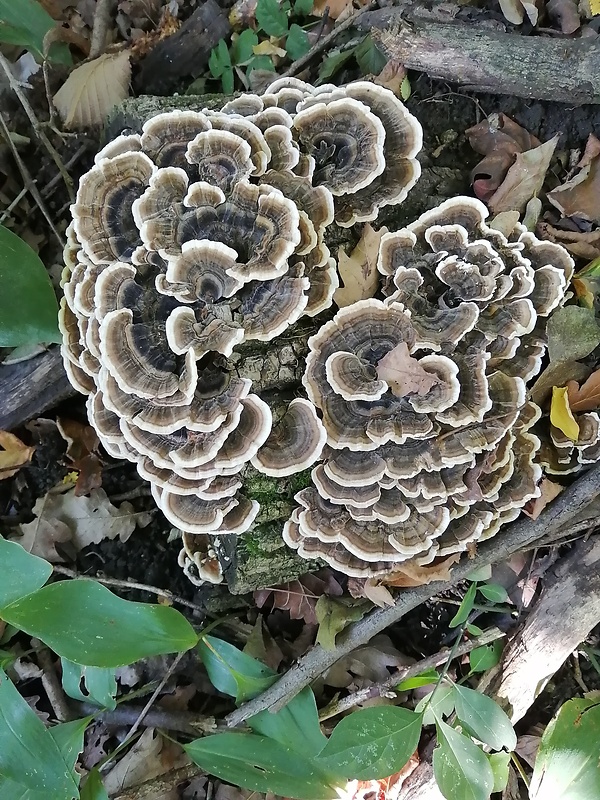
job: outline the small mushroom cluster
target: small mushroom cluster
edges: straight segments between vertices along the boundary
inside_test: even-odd
[[[508,237],[486,223],[487,211],[482,202],[462,196],[445,202],[404,229],[382,236],[378,263],[384,299],[365,299],[341,310],[312,337],[303,382],[309,399],[319,409],[328,438],[320,463],[312,471],[313,485],[295,495],[300,504],[284,528],[284,540],[306,558],[320,557],[338,570],[354,576],[382,575],[398,568],[427,567],[433,560],[466,550],[474,542],[492,537],[505,522],[515,518],[528,500],[538,495],[541,469],[535,458],[541,443],[531,429],[541,415],[539,407],[526,399],[526,383],[540,370],[545,348],[545,318],[565,300],[565,290],[573,272],[573,260],[561,246],[540,240],[519,224]],[[590,441],[597,430],[598,416],[589,413]],[[573,458],[573,447],[561,442],[565,459]]]
[[[80,183],[65,251],[64,294],[60,317],[65,368],[73,385],[88,396],[88,415],[110,455],[131,460],[150,483],[156,502],[170,522],[185,532],[181,562],[190,577],[213,581],[222,579],[214,553],[191,539],[209,534],[238,534],[249,529],[258,512],[258,503],[241,495],[241,473],[250,462],[269,475],[284,475],[311,465],[320,455],[326,434],[313,403],[298,398],[274,428],[270,407],[252,390],[252,382],[229,368],[227,360],[245,340],[272,341],[303,315],[314,316],[330,306],[338,281],[335,263],[323,238],[334,218],[341,226],[375,218],[380,207],[401,202],[419,175],[420,126],[390,90],[362,81],[341,89],[331,86],[316,88],[295,79],[277,80],[263,96],[245,95],[226,104],[220,111],[172,111],[148,119],[140,133],[123,134],[106,145]]]

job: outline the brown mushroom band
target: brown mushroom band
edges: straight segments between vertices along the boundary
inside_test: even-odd
[[[213,545],[216,536],[246,533],[254,523],[260,505],[243,494],[244,473],[249,464],[268,476],[286,476],[313,466],[313,486],[296,495],[300,504],[285,527],[284,540],[306,558],[319,557],[350,575],[378,575],[410,562],[421,567],[490,536],[539,492],[540,460],[568,468],[596,456],[600,418],[587,413],[579,444],[561,440],[556,430],[542,442],[534,429],[540,410],[525,398],[525,383],[538,372],[545,349],[545,317],[562,302],[574,265],[562,247],[542,242],[519,226],[507,237],[486,224],[486,207],[466,197],[448,201],[403,230],[383,236],[379,256],[380,285],[376,296],[340,310],[311,339],[304,380],[307,398],[297,397],[275,425],[269,407],[232,361],[243,341],[273,341],[302,316],[313,317],[331,307],[338,279],[336,262],[324,241],[327,227],[375,220],[381,207],[401,203],[420,175],[421,127],[390,90],[368,82],[316,88],[293,78],[276,80],[262,96],[242,95],[216,111],[174,111],[148,119],[140,134],[120,135],[100,152],[79,187],[65,251],[64,294],[60,316],[65,367],[74,387],[88,395],[88,415],[109,455],[134,462],[167,519],[184,533],[180,564],[194,583],[223,580]]]

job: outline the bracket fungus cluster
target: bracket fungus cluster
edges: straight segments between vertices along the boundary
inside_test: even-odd
[[[234,362],[244,342],[272,342],[302,317],[314,317],[330,308],[338,281],[336,263],[325,240],[327,229],[376,220],[381,207],[401,203],[420,175],[421,126],[389,90],[368,82],[315,88],[297,79],[277,79],[262,96],[247,94],[226,103],[219,111],[174,111],[153,116],[139,133],[123,134],[105,146],[80,184],[65,254],[64,293],[60,319],[65,366],[72,383],[86,395],[89,417],[110,455],[134,461],[168,520],[184,532],[180,562],[191,580],[219,582],[223,575],[209,538],[249,531],[260,505],[243,491],[248,466],[277,479],[312,467],[312,484],[295,495],[299,504],[283,528],[284,541],[304,558],[320,558],[351,576],[376,576],[411,567],[422,568],[492,536],[538,493],[542,462],[553,472],[572,471],[600,456],[600,417],[591,412],[580,416],[580,441],[537,435],[541,410],[527,398],[526,385],[540,370],[546,347],[545,319],[564,302],[574,263],[562,246],[539,240],[518,223],[508,236],[487,222],[487,210],[479,201],[462,196],[445,202],[401,230],[384,234],[379,245],[377,294],[330,314],[309,340],[303,384],[306,397],[297,397],[277,416]]]
[[[247,95],[227,103],[220,111],[172,111],[149,118],[140,133],[124,133],[106,145],[80,183],[65,251],[64,294],[60,317],[65,368],[73,385],[88,396],[88,415],[110,455],[131,460],[151,484],[153,496],[169,521],[185,532],[181,562],[191,579],[219,581],[222,574],[205,535],[239,534],[251,527],[260,506],[241,492],[244,471],[250,463],[270,476],[283,476],[312,465],[319,456],[327,434],[313,404],[299,397],[275,426],[269,406],[252,389],[252,381],[229,367],[228,358],[244,341],[272,341],[303,315],[311,317],[330,307],[338,283],[336,263],[325,242],[325,230],[335,220],[344,225],[375,218],[381,206],[400,202],[419,176],[420,126],[391,91],[362,81],[340,90],[330,85],[317,89],[298,80],[277,80],[263,96]]]

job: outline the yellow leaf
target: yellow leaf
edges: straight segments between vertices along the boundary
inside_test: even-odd
[[[254,55],[265,55],[270,56],[274,55],[276,56],[285,57],[287,54],[286,50],[278,46],[273,42],[269,40],[265,40],[252,47]]]
[[[129,86],[131,75],[130,54],[127,49],[115,54],[105,54],[74,69],[53,98],[54,104],[66,128],[81,128],[101,125],[111,109],[129,95]]]
[[[5,431],[0,431],[0,481],[9,478],[16,474],[20,468],[29,462],[36,448],[27,446],[17,437],[13,434]]]
[[[550,415],[551,424],[562,431],[568,438],[575,442],[579,437],[579,426],[573,415],[569,405],[568,396],[568,389],[565,387],[553,387]]]
[[[338,269],[343,285],[335,291],[333,298],[339,308],[351,305],[360,300],[373,297],[378,289],[380,276],[377,270],[377,262],[381,237],[387,232],[387,228],[383,227],[376,232],[370,224],[366,223],[363,230],[361,238],[349,257],[342,249],[338,254]]]
[[[600,14],[600,0],[589,0],[589,5],[591,17]]]

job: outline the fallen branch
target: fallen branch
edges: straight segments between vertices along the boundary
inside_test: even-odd
[[[400,620],[408,612],[440,592],[448,590],[466,578],[473,571],[498,562],[523,549],[542,537],[547,541],[549,536],[560,537],[565,526],[593,500],[600,491],[600,465],[597,465],[562,493],[535,521],[527,518],[522,518],[508,526],[502,532],[480,546],[478,554],[472,559],[466,559],[452,569],[452,578],[445,582],[438,581],[427,585],[405,590],[399,595],[394,606],[376,610],[358,622],[350,626],[338,636],[336,649],[327,650],[318,644],[303,657],[273,685],[256,698],[242,705],[227,716],[226,721],[230,727],[234,727],[263,710],[277,711],[306,686],[341,658],[367,642],[374,636]]]
[[[356,26],[365,32],[370,31],[385,55],[409,68],[424,72],[429,76],[457,83],[471,90],[567,103],[571,106],[586,103],[600,103],[600,42],[593,38],[572,39],[526,36],[489,30],[479,25],[437,21],[417,6],[403,3],[403,9],[389,8],[362,14]]]

